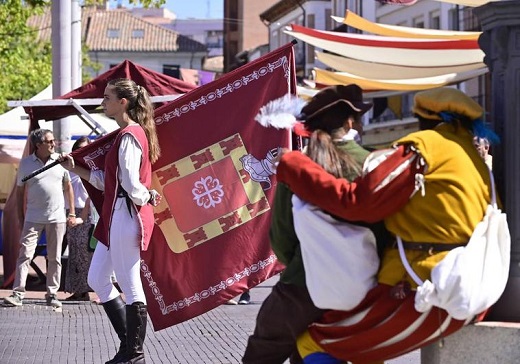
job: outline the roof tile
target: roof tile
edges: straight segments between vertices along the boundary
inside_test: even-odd
[[[102,10],[94,8],[83,8],[82,17],[82,33],[84,42],[90,51],[119,52],[206,52],[207,48],[204,44],[190,39],[172,30],[134,16],[125,9]],[[29,19],[29,25],[39,29],[39,38],[43,40],[50,40],[51,34],[51,14],[49,10],[42,15],[34,16]],[[109,29],[119,30],[119,37],[109,38],[108,33]],[[133,31],[143,31],[143,37],[133,37]]]

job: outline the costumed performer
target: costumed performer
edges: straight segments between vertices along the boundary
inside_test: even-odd
[[[372,222],[384,219],[387,229],[404,241],[406,259],[421,280],[429,279],[431,271],[453,248],[466,245],[476,226],[482,219],[491,198],[491,181],[489,171],[473,145],[473,137],[484,131],[482,120],[483,110],[476,102],[458,90],[451,88],[440,88],[416,93],[413,110],[422,125],[428,124],[434,128],[413,133],[398,140],[392,150],[372,153],[365,164],[364,176],[351,183],[344,179],[337,179],[302,153],[289,152],[282,156],[277,169],[277,180],[284,183],[300,198],[344,219]],[[434,307],[423,313],[416,311],[414,301],[416,285],[407,272],[396,248],[389,247],[385,250],[378,276],[378,285],[370,291],[357,307],[349,311],[328,311],[298,339],[298,349],[305,363],[339,363],[345,361],[368,363],[397,357],[422,347],[455,332],[470,322],[481,319],[482,315],[463,320],[454,319],[445,310]]]
[[[156,191],[150,190],[152,177],[151,166],[159,157],[160,152],[153,115],[153,106],[147,90],[130,79],[118,79],[108,81],[101,106],[108,117],[114,118],[120,128],[112,146],[106,156],[104,170],[93,171],[75,165],[72,155],[63,156],[68,162],[64,165],[96,188],[104,191],[104,198],[99,220],[94,233],[99,242],[95,249],[88,275],[88,282],[98,296],[103,307],[121,342],[116,355],[105,363],[145,363],[143,344],[146,335],[147,317],[146,299],[140,276],[140,251],[147,249],[154,226],[153,207],[160,203],[161,197]],[[126,305],[111,278],[114,273],[126,299]]]

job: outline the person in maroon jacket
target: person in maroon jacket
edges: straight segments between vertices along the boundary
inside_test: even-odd
[[[105,363],[145,363],[143,344],[146,334],[147,312],[146,299],[140,276],[140,251],[148,248],[154,224],[153,209],[160,201],[161,197],[155,190],[150,190],[151,182],[151,165],[158,159],[160,152],[153,116],[153,107],[148,93],[143,87],[128,79],[117,79],[109,82],[105,90],[102,106],[106,115],[115,119],[120,128],[112,146],[106,156],[104,170],[93,171],[75,165],[73,158],[69,155],[62,157],[67,160],[65,167],[77,174],[96,188],[104,191],[104,199],[99,221],[94,235],[100,243],[96,247],[88,276],[88,282],[98,296],[121,342],[115,357]],[[126,298],[126,305],[111,279],[113,272]]]

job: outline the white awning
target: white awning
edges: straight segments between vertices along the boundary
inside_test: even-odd
[[[412,67],[392,65],[361,61],[328,53],[316,52],[317,59],[329,67],[337,71],[349,73],[361,77],[383,80],[388,80],[410,78],[417,78],[439,76],[449,74],[458,73],[480,69],[486,67],[483,62],[472,64],[441,67]]]

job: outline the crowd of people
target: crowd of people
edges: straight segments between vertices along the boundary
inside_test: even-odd
[[[415,304],[418,285],[413,276],[428,280],[432,271],[452,249],[466,245],[484,215],[493,195],[489,136],[495,135],[483,125],[483,108],[458,89],[446,87],[419,92],[415,95],[413,111],[419,122],[419,130],[397,140],[388,149],[370,150],[362,147],[362,115],[371,110],[372,104],[364,101],[361,87],[353,84],[328,87],[317,93],[303,108],[298,117],[304,126],[297,132],[309,142],[303,151],[284,150],[278,155],[277,180],[269,237],[273,251],[286,268],[259,310],[254,331],[249,338],[242,363],[325,363],[380,363],[419,348],[453,333],[469,323],[484,319],[485,311],[464,319],[452,317],[443,307],[432,307],[420,313]],[[104,170],[92,170],[76,165],[73,154],[56,154],[53,132],[39,128],[29,135],[33,153],[21,161],[17,180],[18,216],[23,227],[12,295],[3,299],[5,305],[22,306],[29,266],[41,234],[45,231],[47,242],[47,305],[61,307],[56,293],[60,287],[62,244],[66,236],[69,252],[69,261],[64,288],[72,294],[67,300],[89,300],[89,290],[94,290],[120,341],[115,355],[105,363],[145,363],[144,344],[147,324],[147,302],[140,275],[140,253],[149,246],[154,222],[153,209],[162,199],[151,187],[152,165],[160,156],[151,102],[147,89],[128,79],[108,81],[102,104],[105,114],[117,122],[119,129],[113,146],[106,156]],[[332,255],[332,243],[325,238],[313,242],[313,224],[301,224],[300,206],[307,206],[310,218],[325,221],[334,228],[343,226],[362,233],[343,236],[345,254],[356,244],[375,253],[365,262],[363,256],[344,260],[345,280],[329,277],[337,285],[335,292],[353,293],[349,308],[328,307],[310,285],[315,271],[327,272],[326,264],[316,267],[306,252],[308,244],[317,245],[331,264],[339,257]],[[98,223],[84,183],[105,192]],[[359,279],[367,287],[360,297],[354,297],[354,288],[343,283]],[[62,163],[26,181],[21,178],[56,161]],[[90,144],[88,137],[75,141],[73,151]],[[99,241],[92,255],[88,244],[92,234]],[[241,296],[240,304],[249,304],[250,296],[248,291]],[[123,294],[113,285],[114,274]]]

